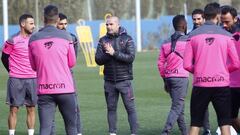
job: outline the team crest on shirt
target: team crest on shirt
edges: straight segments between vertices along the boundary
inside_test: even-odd
[[[215,39],[212,37],[207,38],[205,40],[207,45],[208,43],[209,47],[214,41]]]
[[[52,47],[53,43],[53,41],[51,41],[44,43],[45,47],[45,48],[50,49]]]

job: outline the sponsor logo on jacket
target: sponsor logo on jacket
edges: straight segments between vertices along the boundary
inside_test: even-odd
[[[178,74],[178,69],[172,69],[170,70],[166,69],[165,72],[165,74]]]
[[[211,77],[208,76],[204,77],[196,77],[196,81],[197,83],[204,82],[223,82],[225,80],[223,76],[215,76]]]
[[[39,89],[60,89],[65,88],[65,84],[63,83],[54,83],[52,84],[39,84]]]

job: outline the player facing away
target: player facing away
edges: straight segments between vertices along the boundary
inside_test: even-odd
[[[76,62],[76,58],[74,48],[72,43],[72,39],[69,33],[65,31],[57,29],[56,27],[59,17],[58,12],[58,8],[53,5],[49,5],[44,8],[44,22],[45,26],[36,33],[32,35],[29,41],[29,57],[32,69],[36,71],[37,75],[38,104],[38,111],[40,124],[40,128],[39,135],[50,135],[52,130],[52,126],[57,105],[62,116],[64,121],[65,129],[67,135],[77,135],[76,118],[76,110],[75,91],[72,77],[70,69],[74,66]]]
[[[201,9],[196,9],[194,10],[193,10],[192,14],[193,26],[193,30],[194,30],[204,24],[205,21],[204,16],[204,11]],[[203,124],[203,135],[211,135],[210,127],[209,118],[209,111],[207,107],[204,117]]]
[[[82,126],[80,114],[80,108],[78,102],[77,89],[74,77],[73,71],[71,68],[71,71],[73,78],[75,90],[75,96],[76,94],[75,98],[77,99],[75,99],[77,106],[77,131],[78,135],[82,135]],[[61,13],[59,13],[59,19],[60,19],[57,24],[57,28],[61,30],[66,30],[67,28],[68,23],[67,16],[65,14]],[[77,38],[74,34],[70,33],[70,34],[72,38],[74,48],[76,57],[77,60],[78,46],[79,48],[79,42]]]
[[[131,135],[136,135],[138,127],[136,110],[135,107],[133,91],[131,81],[133,78],[132,64],[135,58],[135,47],[132,38],[127,33],[125,29],[121,25],[120,27],[119,18],[115,16],[112,16],[107,18],[106,22],[107,34],[99,40],[95,57],[95,60],[98,65],[104,65],[104,81],[105,97],[107,105],[107,115],[110,135],[116,135],[117,131],[117,107],[119,95],[121,95],[124,105],[128,115],[128,120],[130,127]]]
[[[184,55],[184,68],[193,74],[193,88],[192,92],[190,105],[191,121],[191,125],[189,135],[198,135],[200,127],[202,126],[205,112],[208,106],[209,102],[213,102],[212,103],[217,115],[218,124],[221,130],[222,135],[230,135],[231,115],[231,93],[229,87],[229,73],[234,71],[239,68],[239,60],[238,55],[235,48],[234,41],[231,34],[227,32],[218,25],[220,20],[220,7],[218,3],[210,3],[205,6],[204,11],[204,15],[206,22],[201,26],[197,29],[193,31],[189,34],[189,38]]]
[[[35,27],[34,23],[34,19],[32,15],[28,14],[24,14],[20,16],[19,20],[20,32],[15,34],[5,42],[3,47],[2,54],[2,59],[1,57],[2,62],[9,74],[9,77],[7,85],[7,96],[6,103],[9,104],[10,108],[8,119],[9,135],[15,135],[15,131],[17,123],[17,117],[18,111],[21,106],[25,105],[27,110],[27,119],[28,135],[34,135],[35,117],[35,105],[37,104],[36,83],[36,72],[32,70],[29,60],[28,45],[29,39]]]
[[[164,81],[165,85],[165,89],[169,94],[171,98],[172,103],[170,111],[168,115],[167,120],[163,129],[161,135],[169,135],[176,121],[178,125],[181,132],[181,135],[187,135],[187,130],[185,121],[184,116],[184,106],[185,98],[187,94],[189,73],[183,67],[183,56],[186,45],[187,38],[186,33],[187,27],[187,23],[184,15],[176,15],[173,19],[172,21],[175,32],[169,39],[165,40],[165,41],[161,46],[160,52],[158,60],[158,67],[160,74]]]
[[[234,8],[230,6],[222,6],[221,11],[221,19],[222,27],[226,30],[232,33],[235,40],[235,46],[238,53],[239,58],[240,56],[240,34],[240,22],[237,16],[237,10]],[[240,69],[239,69],[231,73],[230,74],[230,84],[232,103],[232,116],[233,122],[232,120],[232,125],[237,132],[240,133],[240,120],[238,117],[239,110],[240,106],[240,78],[239,80],[240,73]]]

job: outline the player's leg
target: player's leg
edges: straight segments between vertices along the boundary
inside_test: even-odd
[[[210,127],[209,118],[209,112],[208,108],[207,108],[204,115],[203,126],[203,135],[211,135]]]
[[[9,104],[10,108],[8,119],[9,135],[14,135],[15,133],[16,126],[17,122],[17,115],[20,105],[21,107],[24,103],[25,92],[24,87],[24,80],[18,78],[14,78],[10,77],[8,80],[7,89],[7,94],[6,103]]]
[[[232,119],[231,118],[231,92],[229,88],[230,87],[218,87],[214,89],[214,94],[212,99],[212,103],[217,115],[218,123],[219,126],[221,131],[221,135],[230,135],[230,127]]]
[[[171,108],[166,122],[164,128],[162,132],[162,135],[166,135],[169,134],[175,123],[178,121],[178,124],[181,131],[181,134],[185,135],[187,134],[187,130],[184,118],[184,103],[187,92],[188,84],[188,78],[167,78],[166,80],[166,84],[170,91],[169,92],[172,102]]]
[[[183,102],[182,110],[181,111],[177,120],[178,125],[182,135],[186,135],[188,134],[188,130],[187,129],[184,115],[185,103],[184,104],[187,93],[189,81],[188,78],[178,78],[182,80],[179,80],[178,84],[180,88],[178,88],[183,90],[180,93],[179,100],[180,98],[179,102]]]
[[[82,126],[80,112],[80,106],[78,102],[78,97],[76,93],[75,94],[75,101],[77,105],[77,131],[78,135],[82,135]]]
[[[184,115],[184,108],[183,108],[177,120],[178,125],[179,129],[180,130],[182,135],[187,135],[188,134],[188,130],[187,129],[185,120]]]
[[[113,133],[116,134],[117,130],[117,105],[119,97],[119,93],[116,89],[115,87],[115,83],[113,82],[105,81],[104,85],[105,93],[105,97],[107,105],[107,114],[109,130],[109,133]]]
[[[118,82],[116,88],[117,86],[118,91],[120,91],[123,102],[128,115],[128,121],[130,126],[131,134],[137,134],[138,127],[137,114],[135,105],[134,101],[134,97],[132,85],[130,80],[125,80],[127,81]]]
[[[238,134],[240,134],[240,118],[234,118],[233,120],[233,124],[232,125]]]
[[[26,79],[25,82],[26,95],[25,96],[25,101],[27,112],[27,120],[26,120],[28,128],[28,135],[32,135],[34,134],[35,120],[35,107],[37,103],[36,80],[37,79]]]
[[[208,88],[204,87],[198,87],[194,86],[192,91],[190,104],[191,122],[189,133],[189,135],[198,135],[200,130],[200,126],[201,128],[203,124],[204,115],[210,101],[212,93],[212,90]],[[202,100],[199,100],[200,99]]]
[[[232,125],[237,132],[240,133],[240,118],[239,120],[238,116],[240,105],[240,88],[231,88],[232,105],[232,118],[233,120]]]
[[[35,122],[35,106],[26,106],[27,112],[27,121],[26,119],[28,130],[28,135],[33,135],[34,134]]]
[[[38,113],[39,117],[40,127],[39,135],[50,135],[52,131],[52,125],[54,120],[56,108],[55,97],[55,95],[39,95],[38,98]]]
[[[77,133],[77,115],[76,111],[77,112],[76,108],[77,108],[75,100],[75,93],[71,93],[73,94],[62,94],[56,95],[57,99],[56,102],[58,106],[60,113],[61,113],[64,120],[66,134],[69,135],[76,135]]]
[[[19,107],[14,106],[10,106],[10,110],[8,118],[8,125],[9,131],[9,135],[14,135],[15,133],[16,126],[17,122],[17,115]]]
[[[190,126],[189,135],[199,135],[200,127],[196,126]]]
[[[77,131],[78,135],[82,135],[82,126],[80,114],[80,106],[78,100],[78,96],[76,82],[73,72],[72,68],[71,71],[71,72],[74,84],[75,92],[75,101],[77,105]],[[76,52],[77,48],[75,48],[76,47],[78,46],[74,46],[75,49],[76,53],[77,51]]]

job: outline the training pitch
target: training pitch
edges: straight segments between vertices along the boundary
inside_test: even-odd
[[[134,76],[133,85],[139,123],[139,135],[156,135],[160,133],[165,123],[171,104],[169,95],[163,90],[163,83],[158,72],[157,65],[158,51],[147,52],[137,53],[134,63]],[[86,67],[85,61],[81,52],[80,51],[78,58],[78,62],[74,69],[74,73],[76,81],[78,92],[82,123],[83,125],[83,135],[108,135],[108,130],[106,114],[106,107],[103,86],[103,76],[99,76],[99,67],[91,68]],[[5,104],[6,92],[6,84],[8,77],[7,73],[2,64],[0,64],[0,131],[0,135],[4,135],[8,134],[7,118],[8,118],[9,107]],[[129,126],[127,120],[127,114],[121,100],[119,100],[118,109],[118,135],[129,135],[130,133]],[[26,116],[26,112],[24,107],[21,107],[19,111],[16,132],[17,135],[27,135]],[[65,135],[63,121],[58,110],[55,116],[56,126],[56,131],[57,135]],[[189,107],[191,90],[192,86],[190,81],[189,86],[188,95],[185,104],[185,116],[188,128],[189,127],[190,117]],[[215,132],[217,125],[216,116],[210,103],[210,123],[212,132]],[[180,133],[176,123],[171,134],[172,135],[179,135]],[[35,134],[38,135],[39,125],[38,116],[36,111],[36,121]]]

